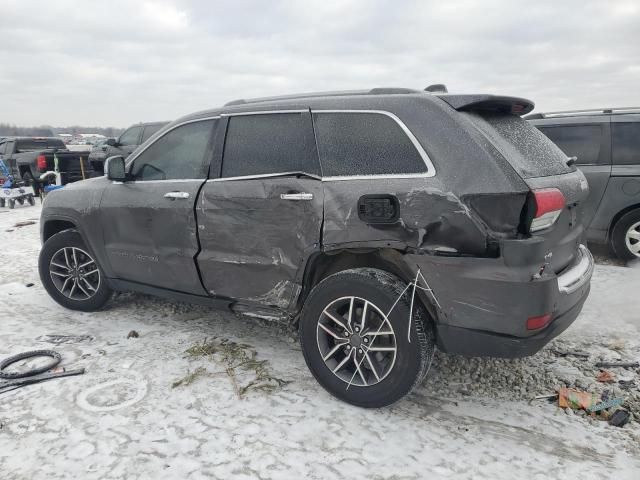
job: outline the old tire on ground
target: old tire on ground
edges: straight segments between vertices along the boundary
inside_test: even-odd
[[[612,249],[618,258],[628,260],[640,258],[640,208],[626,213],[616,222],[613,228],[610,241]]]
[[[50,237],[43,245],[39,258],[39,274],[43,285],[49,294],[57,303],[72,310],[93,311],[100,309],[110,299],[112,292],[107,285],[103,271],[96,261],[95,256],[84,243],[79,233],[75,230],[65,230]]]
[[[34,178],[32,174],[28,171],[22,174],[22,178],[26,185],[34,187],[33,188],[36,196],[40,194],[40,185]]]
[[[423,379],[429,368],[436,347],[432,323],[424,307],[416,296],[410,321],[412,289],[404,292],[407,284],[388,272],[371,268],[359,268],[339,272],[324,279],[312,290],[305,302],[300,319],[299,335],[306,363],[317,381],[332,395],[353,405],[370,408],[387,406],[404,397]]]

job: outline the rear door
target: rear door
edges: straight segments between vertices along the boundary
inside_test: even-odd
[[[191,294],[205,294],[200,280],[195,261],[199,249],[194,204],[199,191],[206,179],[212,153],[212,142],[217,120],[210,118],[185,123],[174,127],[134,157],[129,165],[132,179],[124,183],[114,182],[105,189],[100,206],[105,252],[115,278]]]
[[[589,195],[583,206],[584,223],[586,227],[590,225],[600,205],[611,175],[611,156],[610,125],[609,116],[602,115],[595,117],[581,117],[578,124],[575,118],[558,119],[553,125],[537,125],[537,128],[556,144],[568,157],[577,157],[577,165],[584,174],[589,184]]]
[[[198,263],[204,284],[209,294],[238,300],[242,303],[285,309],[300,290],[300,274],[308,256],[319,249],[323,207],[322,184],[309,109],[281,112],[235,114],[225,118],[227,125],[224,153],[218,175],[208,181],[202,190],[196,208],[202,250],[198,256]]]

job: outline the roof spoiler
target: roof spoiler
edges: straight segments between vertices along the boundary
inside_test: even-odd
[[[489,112],[508,113],[518,115],[524,115],[530,113],[534,108],[535,104],[531,101],[527,99],[516,97],[488,95],[489,94],[472,94],[468,95],[439,95],[438,97],[455,109],[461,111],[476,111]]]

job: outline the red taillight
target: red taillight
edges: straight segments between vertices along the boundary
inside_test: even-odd
[[[42,154],[37,156],[37,168],[42,171],[46,171],[47,169],[47,161],[45,155],[42,155]]]
[[[550,227],[557,219],[566,205],[565,197],[559,189],[555,188],[546,188],[532,191],[534,197],[535,207],[534,217],[531,224],[530,231],[533,232]]]
[[[552,314],[548,313],[540,316],[531,317],[527,319],[527,330],[535,330],[540,329],[548,325],[552,318]]]

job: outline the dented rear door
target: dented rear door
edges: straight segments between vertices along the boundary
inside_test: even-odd
[[[285,309],[300,290],[300,274],[309,255],[319,249],[323,207],[323,192],[309,109],[282,112],[249,112],[226,116],[227,128],[222,161],[217,178],[210,179],[203,188],[196,206],[201,247],[197,260],[205,287],[210,295],[234,299],[244,304],[253,304]]]

